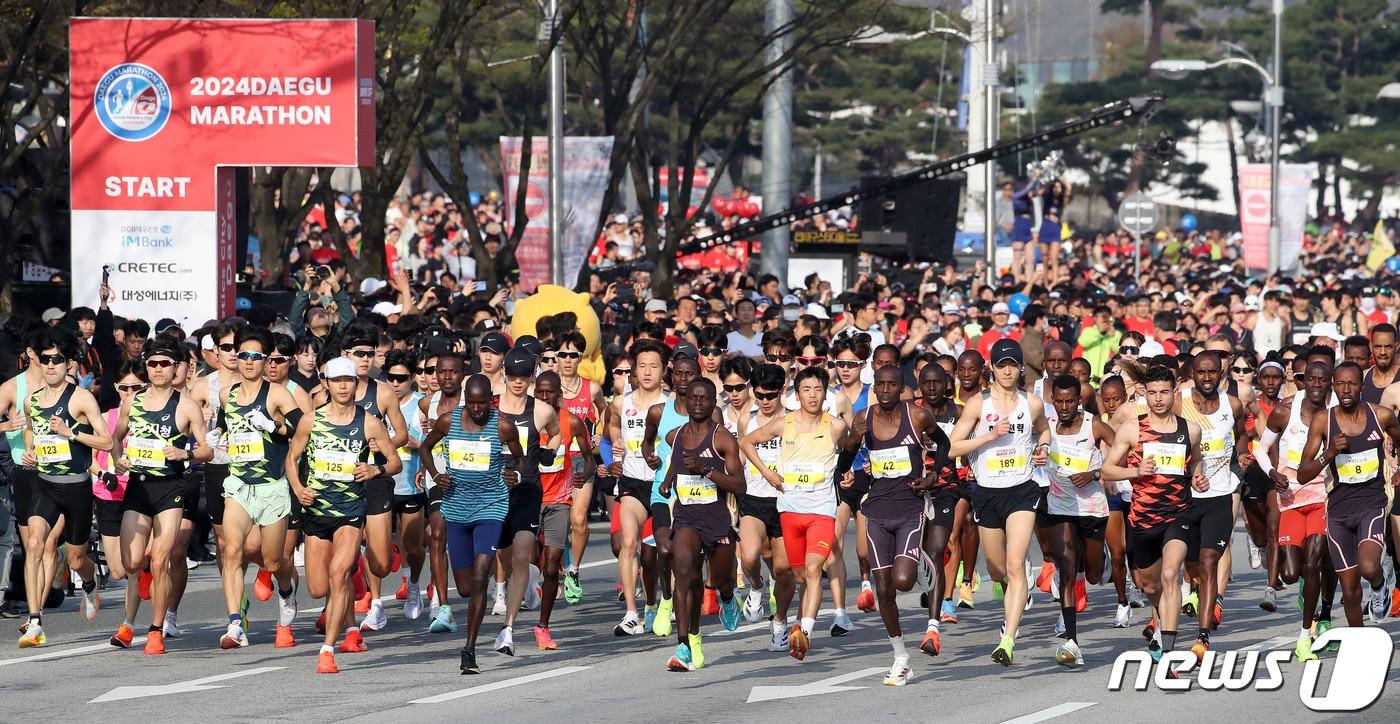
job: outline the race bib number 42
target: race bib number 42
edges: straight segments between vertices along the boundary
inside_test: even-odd
[[[900,447],[868,451],[871,464],[872,476],[878,478],[896,478],[906,476],[912,473],[912,462],[909,455],[909,448],[901,445]]]

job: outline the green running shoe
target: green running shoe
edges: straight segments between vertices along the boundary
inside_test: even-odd
[[[702,637],[697,634],[688,634],[688,642],[691,655],[692,666],[692,670],[703,668],[704,664],[704,656],[702,650]]]
[[[583,593],[578,572],[574,571],[566,571],[563,578],[564,599],[571,605],[577,605],[581,600]]]
[[[1318,658],[1312,650],[1313,639],[1310,635],[1304,634],[1300,634],[1295,649],[1295,655],[1299,663],[1311,660],[1318,660]]]
[[[1002,581],[995,581],[993,585],[993,596],[995,600],[1000,601],[1004,599],[1006,587],[1005,583]]]
[[[991,656],[992,660],[1004,666],[1010,667],[1013,662],[1013,658],[1014,642],[1010,636],[1003,635],[999,644],[993,652]]]
[[[1320,637],[1333,627],[1330,619],[1323,619],[1316,622],[1316,636]],[[1329,653],[1336,653],[1339,649],[1339,642],[1331,642],[1325,650]]]
[[[1199,600],[1197,591],[1192,591],[1183,601],[1181,608],[1182,614],[1192,617],[1197,616]]]
[[[673,630],[672,619],[673,605],[673,599],[661,598],[655,608],[654,620],[652,622],[652,630],[655,635],[664,637],[670,635]],[[694,651],[691,656],[694,657]]]

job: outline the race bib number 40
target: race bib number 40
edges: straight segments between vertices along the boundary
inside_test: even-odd
[[[821,463],[811,463],[795,462],[789,464],[783,472],[783,486],[795,492],[814,492],[820,489],[826,482],[826,472]]]

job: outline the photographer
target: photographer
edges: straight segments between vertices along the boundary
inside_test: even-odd
[[[309,334],[323,341],[332,329],[344,329],[357,317],[348,292],[342,285],[343,262],[339,271],[334,271],[330,265],[306,266],[295,275],[301,286],[293,299],[288,317],[293,327],[293,335],[300,338]],[[323,313],[324,319],[319,318]]]

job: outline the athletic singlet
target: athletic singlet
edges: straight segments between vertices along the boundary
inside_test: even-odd
[[[384,411],[380,409],[377,397],[378,382],[371,378],[366,380],[366,393],[354,404],[382,422],[386,422],[386,416]],[[375,464],[382,464],[387,461],[387,457],[380,453],[371,453],[371,461]]]
[[[1043,377],[1034,381],[1032,388],[1032,396],[1039,398],[1044,404],[1044,414],[1048,424],[1052,429],[1058,420],[1058,414],[1052,403],[1052,401],[1045,396],[1047,377]]]
[[[167,460],[164,453],[164,447],[185,448],[186,436],[179,431],[177,417],[180,392],[172,390],[165,404],[157,410],[147,411],[144,406],[149,390],[142,390],[134,398],[128,415],[127,436],[124,449],[132,471],[155,477],[169,477],[181,475],[186,467],[184,461]]]
[[[505,463],[499,436],[500,412],[490,409],[487,420],[480,431],[468,431],[462,426],[463,407],[457,407],[453,412],[451,425],[445,438],[447,454],[447,471],[451,478],[451,484],[443,494],[441,512],[445,520],[456,523],[469,523],[488,520],[504,521],[508,508],[508,490],[503,477]]]
[[[867,427],[863,441],[868,453],[872,479],[870,490],[860,508],[870,517],[884,519],[898,519],[915,516],[922,510],[923,496],[910,489],[910,483],[924,475],[924,445],[913,432],[908,402],[900,404],[900,418],[896,432],[891,438],[881,440],[875,433],[874,407],[866,407]]]
[[[1033,469],[1030,461],[1032,448],[1032,424],[1027,395],[1019,391],[1014,409],[1010,414],[1010,431],[971,454],[971,466],[979,487],[1002,489],[1014,487],[1031,479]],[[971,436],[976,437],[994,430],[1001,418],[992,401],[990,391],[982,393],[982,414]]]
[[[1236,480],[1232,478],[1231,464],[1234,460],[1235,444],[1235,417],[1229,398],[1224,390],[1217,390],[1218,406],[1214,412],[1207,414],[1198,409],[1191,393],[1182,394],[1182,416],[1201,427],[1199,449],[1202,459],[1202,472],[1209,479],[1210,487],[1206,492],[1192,490],[1192,498],[1209,498],[1231,495],[1238,486]]]
[[[657,428],[657,436],[655,444],[656,455],[661,459],[661,465],[653,474],[652,502],[660,502],[668,500],[660,495],[660,489],[670,465],[672,446],[666,440],[667,435],[673,430],[677,429],[688,421],[688,416],[680,413],[676,410],[678,400],[673,399],[664,406]]]
[[[17,466],[22,465],[25,448],[23,432],[23,428],[14,431],[5,433],[10,446],[10,450],[13,463]],[[25,401],[28,395],[28,389],[26,372],[22,371],[14,378],[15,384],[15,408],[19,417],[25,417]]]
[[[216,429],[223,429],[217,427],[217,421],[221,406],[220,401],[224,399],[221,395],[219,371],[216,370],[208,375],[208,394],[209,406],[215,410],[215,422],[213,426]],[[213,456],[208,464],[228,466],[230,462],[226,441],[213,448]]]
[[[316,492],[315,499],[305,509],[308,514],[319,517],[345,518],[363,516],[367,510],[363,484],[354,479],[355,465],[369,458],[368,438],[365,429],[367,414],[363,408],[356,406],[349,422],[342,424],[333,423],[328,416],[328,406],[314,411],[313,426],[306,450],[308,467],[307,487]]]
[[[714,437],[719,426],[706,421],[707,429],[700,445],[692,448],[684,447],[680,441],[681,427],[676,428],[675,444],[668,458],[668,466],[676,469],[673,494],[676,504],[673,509],[673,526],[690,528],[700,533],[702,543],[712,543],[730,534],[732,529],[729,507],[729,494],[703,475],[707,470],[724,470],[724,460],[714,448]],[[683,461],[685,452],[693,452],[700,460],[702,470],[698,473],[689,469]]]
[[[573,396],[563,397],[561,401],[562,407],[573,414],[583,423],[588,433],[587,437],[591,439],[597,420],[597,415],[592,402],[592,380],[580,377],[580,387]],[[569,438],[566,442],[569,454],[574,457],[581,456],[582,452],[578,450],[576,441]]]
[[[1081,487],[1074,484],[1071,479],[1072,474],[1102,469],[1102,455],[1093,439],[1093,418],[1081,412],[1079,428],[1070,434],[1060,434],[1055,426],[1051,426],[1051,440],[1048,452],[1049,462],[1045,469],[1049,484],[1047,496],[1047,513],[1055,515],[1104,518],[1109,514],[1108,503],[1103,484],[1099,481],[1093,481]]]
[[[1132,491],[1128,517],[1130,525],[1141,530],[1173,522],[1187,507],[1191,490],[1189,473],[1186,466],[1188,458],[1189,430],[1186,420],[1178,415],[1174,417],[1177,426],[1173,432],[1161,433],[1152,428],[1148,414],[1139,415],[1139,443],[1129,455],[1126,466],[1133,467],[1138,466],[1146,455],[1154,458],[1154,471],[1152,475],[1131,479]]]
[[[741,437],[741,431],[739,430],[738,421],[746,417],[751,420],[753,414],[757,408],[755,403],[751,402],[748,410],[740,411],[730,405],[726,405],[722,408],[721,413],[723,425],[737,440]]]
[[[623,399],[620,425],[624,449],[622,453],[623,467],[621,476],[642,480],[652,479],[655,473],[642,456],[641,449],[645,433],[646,416],[650,407],[640,408],[637,404],[633,392],[628,392]],[[664,394],[659,394],[654,404],[669,402],[670,397]],[[614,456],[619,451],[614,450]]]
[[[561,409],[558,414],[561,443],[557,449],[553,464],[539,466],[539,471],[543,493],[542,505],[568,505],[572,502],[573,479],[573,458],[565,453],[573,437],[570,419],[571,413],[566,409]]]
[[[538,497],[540,489],[540,468],[537,455],[541,444],[540,433],[536,426],[534,413],[536,401],[534,397],[526,395],[523,412],[519,413],[500,412],[502,424],[513,425],[516,430],[524,458],[517,463],[516,469],[519,474],[519,482],[510,489],[511,498],[533,494]],[[508,447],[502,449],[502,455],[511,455]]]
[[[397,453],[402,465],[401,471],[393,476],[395,483],[394,494],[404,496],[423,492],[414,483],[420,464],[416,449],[410,449],[406,446],[398,448]],[[423,395],[415,391],[409,394],[399,406],[405,421],[409,437],[420,442],[426,437],[418,420],[418,404]],[[397,432],[390,428],[389,433],[391,437]],[[429,486],[431,481],[425,481]]]
[[[435,422],[441,415],[440,407],[444,393],[440,390],[430,395],[427,412],[427,418]],[[445,441],[440,441],[434,448],[432,453],[436,468],[440,471],[447,469],[447,447]],[[453,407],[454,413],[456,409],[465,403],[464,390],[459,392],[458,397]],[[419,422],[418,426],[421,430],[421,414],[415,414]]]
[[[99,477],[94,475],[92,488],[95,499],[117,502],[124,500],[125,490],[129,481],[129,475],[116,475],[117,485],[116,490],[108,490]],[[93,450],[93,464],[104,472],[109,473],[115,473],[110,451]],[[121,407],[115,407],[105,412],[105,417],[109,430],[116,430]]]
[[[1297,468],[1302,464],[1302,456],[1309,432],[1309,426],[1300,418],[1304,396],[1300,394],[1294,397],[1288,421],[1279,439],[1279,470],[1289,481],[1288,491],[1278,495],[1278,503],[1280,510],[1294,509],[1325,502],[1327,497],[1325,473],[1321,473],[1313,480],[1300,485],[1297,479]]]
[[[54,482],[66,483],[88,481],[88,470],[91,464],[91,449],[76,440],[71,440],[53,433],[49,421],[51,417],[57,416],[67,424],[74,435],[92,431],[88,424],[78,425],[70,408],[70,400],[77,386],[66,383],[54,405],[44,406],[40,403],[42,389],[30,395],[27,408],[37,462],[36,468],[39,475]]]
[[[270,419],[271,415],[267,403],[269,384],[264,382],[252,402],[246,405],[237,404],[237,396],[241,385],[234,385],[230,390],[226,401],[222,408],[222,427],[225,431],[230,462],[230,475],[247,484],[278,482],[283,478],[288,445],[287,437],[259,430],[246,418],[254,411],[260,411]]]
[[[1373,366],[1364,372],[1360,396],[1363,401],[1375,405],[1379,405],[1386,386],[1377,386],[1373,380],[1373,374],[1376,368]],[[1400,375],[1392,377],[1392,382],[1396,382]]]
[[[1338,455],[1328,466],[1333,476],[1334,484],[1328,494],[1328,509],[1341,506],[1363,510],[1387,505],[1387,501],[1383,446],[1385,437],[1370,403],[1361,402],[1365,415],[1365,425],[1359,434],[1347,436],[1348,450]],[[1328,446],[1333,436],[1343,434],[1336,418],[1336,408],[1329,410],[1327,440]]]
[[[954,487],[969,474],[965,464],[959,464],[961,460],[949,457],[934,482],[934,488]],[[958,413],[953,403],[945,404],[943,412],[937,414],[925,404],[925,400],[919,398],[914,404],[929,411],[935,423],[950,441],[953,429],[956,424]],[[932,441],[926,439],[925,465],[930,466],[934,464],[935,458],[935,451],[932,447]]]
[[[764,479],[759,469],[745,459],[744,472],[747,487],[746,494],[751,497],[768,498],[774,498],[778,497],[778,491]],[[776,437],[767,442],[755,445],[756,451],[761,462],[775,472],[779,472],[781,437]],[[760,425],[759,418],[760,412],[756,409],[751,412],[748,431],[756,430]]]
[[[779,512],[814,514],[835,517],[837,501],[835,474],[838,452],[832,432],[831,416],[823,412],[815,432],[796,432],[796,412],[785,415],[784,429],[781,439],[779,465],[784,491],[776,497]]]

